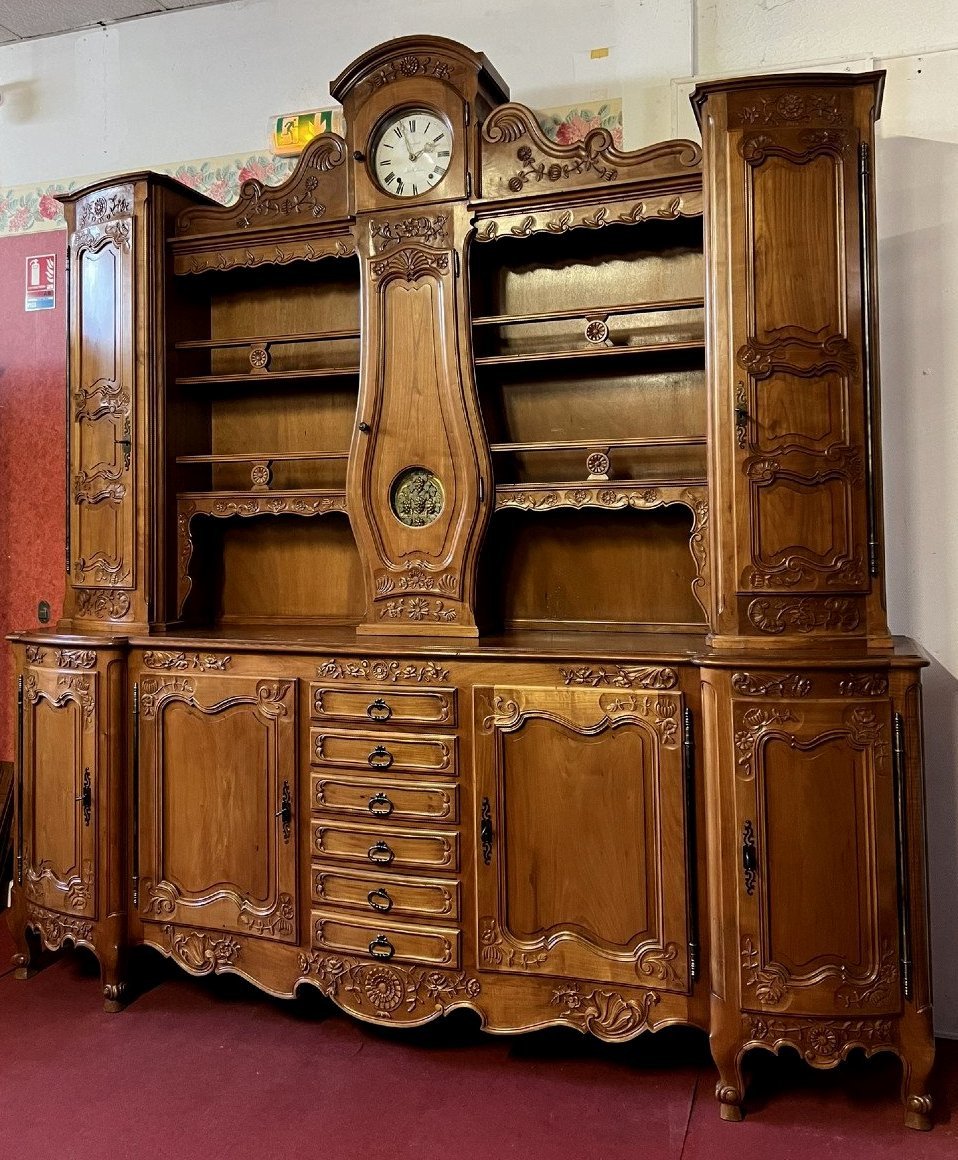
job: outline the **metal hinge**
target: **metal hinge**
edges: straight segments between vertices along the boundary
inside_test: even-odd
[[[696,820],[695,809],[695,751],[692,712],[687,706],[683,711],[683,766],[685,794],[687,858],[686,867],[687,883],[688,931],[688,955],[690,979],[694,982],[699,978],[699,960],[697,866]]]
[[[139,844],[138,840],[139,826],[139,772],[140,724],[140,697],[139,682],[133,685],[132,773],[132,905],[135,911],[139,906]]]
[[[910,923],[910,892],[908,850],[908,826],[904,722],[901,713],[895,713],[893,720],[893,769],[896,815],[897,859],[899,912],[900,962],[903,995],[907,1001],[912,998],[912,969]]]

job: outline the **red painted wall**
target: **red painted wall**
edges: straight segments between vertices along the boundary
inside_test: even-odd
[[[38,625],[37,604],[44,599],[51,605],[51,625],[60,617],[65,583],[65,329],[64,272],[66,231],[0,238],[0,635]],[[56,306],[53,310],[30,312],[24,310],[26,258],[45,253],[57,254]],[[2,684],[0,688],[0,760],[14,759],[14,700],[11,650],[4,638],[2,645]]]

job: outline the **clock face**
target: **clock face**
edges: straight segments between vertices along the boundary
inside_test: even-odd
[[[420,108],[406,109],[388,115],[379,128],[372,145],[370,161],[376,183],[384,191],[396,197],[413,198],[433,189],[444,177],[450,165],[452,148],[452,132],[446,120],[431,110]]]

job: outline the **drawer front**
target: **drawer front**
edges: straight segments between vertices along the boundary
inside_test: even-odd
[[[312,825],[312,855],[347,861],[384,870],[391,868],[451,872],[459,869],[459,837],[457,831],[401,831],[381,826],[368,827],[350,826],[315,821]]]
[[[458,821],[458,786],[453,783],[443,785],[417,781],[402,782],[386,781],[380,778],[359,779],[316,772],[312,772],[312,807],[359,820],[373,818],[379,820],[453,822]]]
[[[460,965],[460,932],[454,928],[413,926],[345,919],[332,912],[312,911],[312,944],[315,948],[387,961],[392,960],[455,968]]]
[[[312,728],[310,732],[311,761],[314,765],[343,767],[380,774],[387,770],[438,773],[452,775],[456,774],[456,738],[452,736],[410,736],[368,731],[341,731],[332,729]]]
[[[386,723],[445,726],[454,726],[457,722],[456,689],[406,689],[366,687],[331,687],[313,682],[310,687],[311,716],[318,720],[330,719],[360,722],[379,726]]]
[[[348,871],[329,865],[314,864],[311,871],[312,900],[318,904],[350,907],[382,916],[435,918],[458,921],[460,917],[460,887],[457,881],[390,875],[376,872]]]

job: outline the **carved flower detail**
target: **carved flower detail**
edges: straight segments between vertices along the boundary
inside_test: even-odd
[[[407,55],[399,59],[397,65],[399,72],[404,76],[416,76],[422,67],[420,60],[416,57],[412,55]]]
[[[751,1031],[753,1038],[760,1039],[764,1039],[768,1034],[768,1025],[765,1020],[759,1019],[753,1019],[752,1024]]]
[[[394,970],[386,967],[372,967],[364,973],[362,984],[364,995],[373,1007],[380,1012],[392,1012],[401,1004],[405,991],[402,979]]]
[[[409,619],[416,621],[422,621],[429,615],[429,606],[427,601],[422,598],[413,598],[409,600],[407,608]]]
[[[465,985],[465,990],[467,995],[474,998],[480,993],[481,985],[478,979],[470,976]]]
[[[823,1056],[833,1055],[839,1046],[839,1038],[835,1031],[828,1027],[816,1027],[809,1032],[809,1044],[816,1054]]]
[[[531,147],[526,145],[519,148],[517,152],[517,158],[524,163],[531,163],[533,159],[533,153]]]
[[[549,180],[556,181],[562,176],[562,168],[557,164],[553,163],[548,168],[547,173]]]
[[[552,999],[552,1005],[557,1006],[564,1006],[568,1011],[576,1010],[581,1006],[582,998],[578,991],[572,988],[562,988],[555,992]]]
[[[803,99],[799,96],[795,94],[786,94],[781,97],[778,103],[778,110],[782,118],[786,120],[793,120],[798,119],[805,115],[805,104]]]

